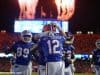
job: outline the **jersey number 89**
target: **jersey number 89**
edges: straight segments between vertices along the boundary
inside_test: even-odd
[[[17,55],[18,57],[23,56],[25,58],[27,58],[29,53],[29,49],[27,48],[22,49],[20,46],[18,49],[17,47]]]

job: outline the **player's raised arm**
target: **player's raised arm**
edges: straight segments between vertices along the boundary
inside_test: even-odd
[[[94,57],[94,52],[92,52],[92,57],[90,63],[91,61],[91,68],[93,72],[95,71],[94,62],[95,55]]]
[[[33,55],[38,49],[38,43],[34,44],[33,45],[30,49]]]
[[[66,36],[65,32],[57,25],[52,23],[50,24],[54,27],[51,29],[55,30],[58,29],[59,33],[65,37],[66,37]]]

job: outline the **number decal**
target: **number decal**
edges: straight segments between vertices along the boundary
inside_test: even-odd
[[[23,48],[19,47],[17,49],[17,55],[18,57],[22,56],[22,49]]]
[[[55,54],[60,53],[60,51],[56,49],[60,46],[58,45],[60,45],[58,40],[51,40],[53,41],[48,40],[47,42],[49,50],[50,55],[51,54]]]
[[[18,48],[17,49],[17,54],[16,54],[18,57],[23,56],[25,58],[27,58],[29,53],[29,49],[27,48],[23,49],[20,47]]]
[[[57,40],[53,40],[52,43],[56,43],[57,44],[53,45],[53,52],[56,53],[60,53],[60,51],[58,51],[55,49],[59,47],[59,41]]]
[[[49,39],[47,42],[49,50],[50,55],[52,52],[51,45],[51,41]]]
[[[24,55],[23,53],[23,57],[26,57],[27,58],[29,53],[29,49],[25,48],[23,51]]]

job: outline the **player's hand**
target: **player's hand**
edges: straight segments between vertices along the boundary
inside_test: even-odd
[[[56,25],[56,23],[51,23],[50,25],[58,29],[60,28],[58,27],[60,26]]]
[[[54,28],[55,26],[57,29],[61,29],[60,28],[58,25],[54,24]]]
[[[92,72],[95,72],[95,67],[92,63],[91,66]]]
[[[75,70],[74,64],[69,65],[71,66],[72,73],[73,72],[75,72],[76,68]]]

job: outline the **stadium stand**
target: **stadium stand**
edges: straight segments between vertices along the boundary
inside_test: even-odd
[[[95,43],[96,39],[100,39],[100,34],[74,34],[75,38],[74,44],[75,48],[75,53],[78,54],[82,54],[86,53],[87,54],[91,54],[91,52],[95,47]],[[19,38],[19,34],[17,33],[13,33],[1,32],[0,35],[0,52],[3,52],[3,48],[4,50],[5,48],[4,49],[5,45],[9,47],[11,47],[14,41],[18,40]],[[87,58],[86,60],[82,59],[78,59],[78,61],[77,59],[75,63],[76,71],[77,72],[91,72],[90,63],[90,62]],[[10,65],[11,67],[9,60],[3,58],[1,59],[0,57],[0,71],[5,71],[3,72],[8,71],[10,71]],[[37,63],[34,63],[33,61],[33,71],[36,71],[37,69]]]
[[[95,47],[95,43],[96,39],[100,39],[100,35],[98,34],[76,34],[75,36],[74,34],[75,38],[74,45],[76,49],[75,48],[75,53],[80,54],[85,53],[90,54],[91,53],[91,49],[92,51]]]

